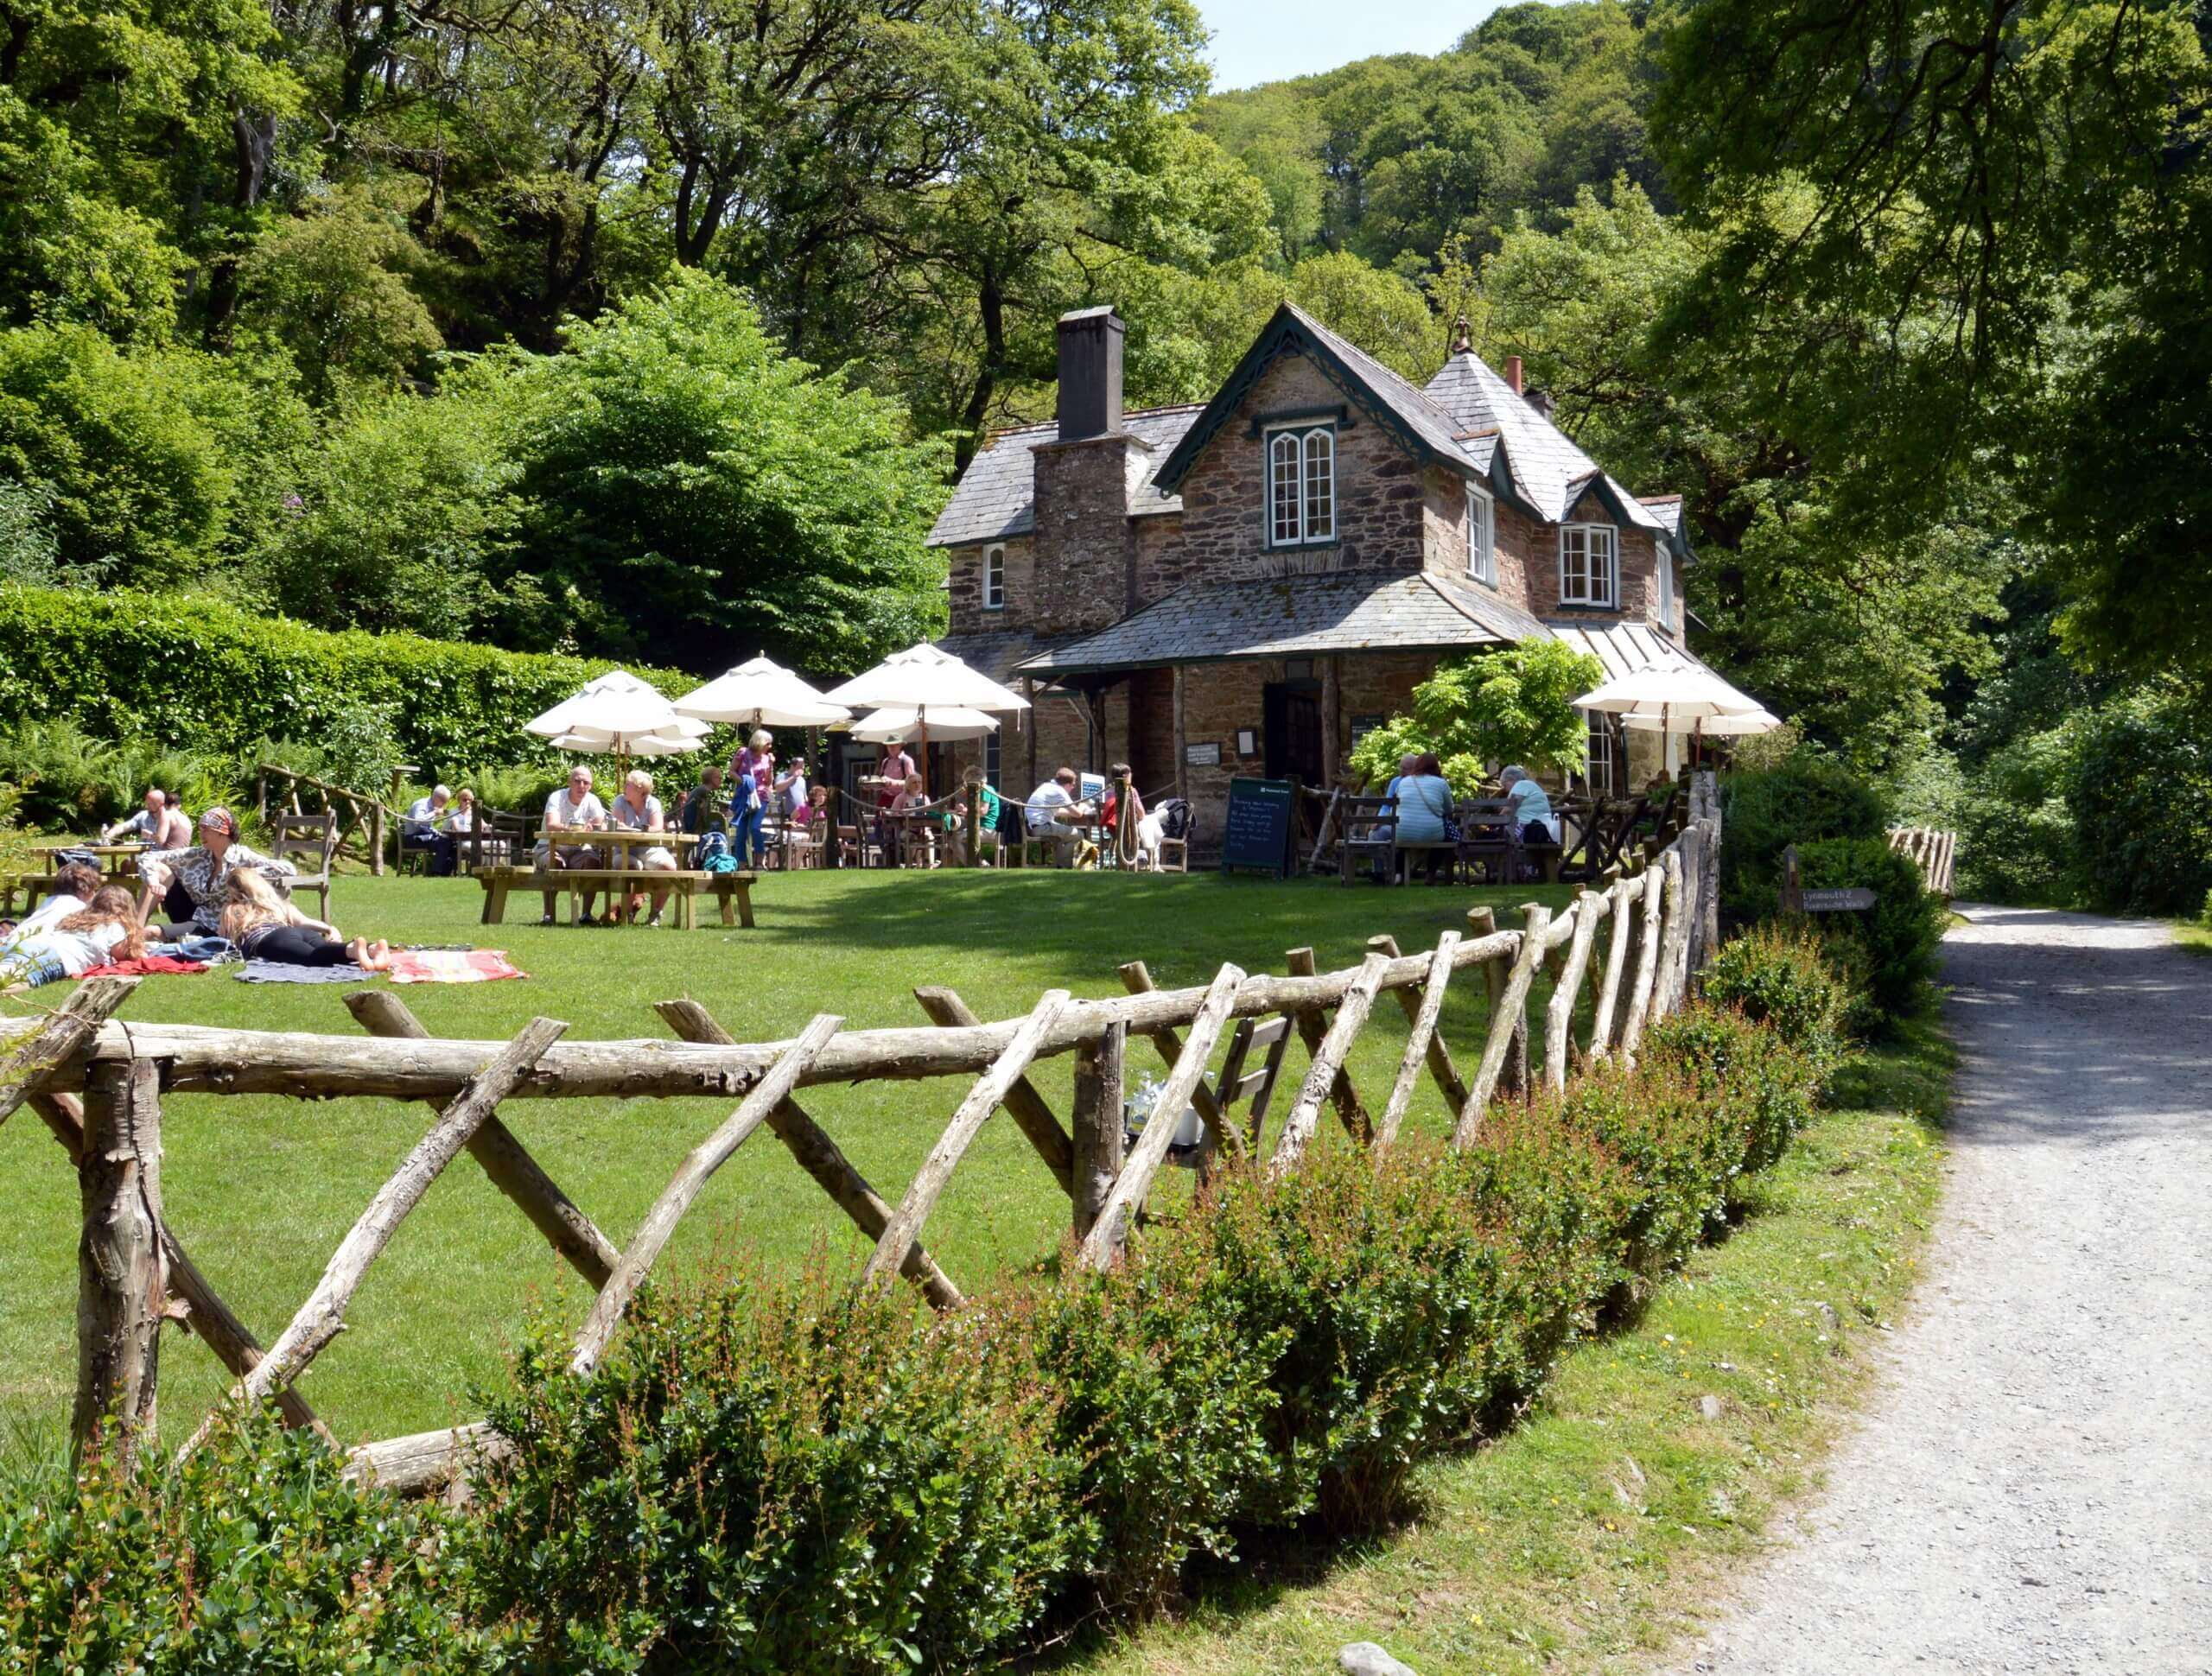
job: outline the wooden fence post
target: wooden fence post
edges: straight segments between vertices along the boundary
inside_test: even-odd
[[[1449,1109],[1455,1114],[1466,1099],[1466,1086],[1443,1038],[1432,1022],[1427,1038],[1426,1058],[1429,1070],[1446,1098]],[[1426,981],[1420,994],[1405,987],[1393,989],[1410,1026],[1417,1026],[1436,968],[1432,964],[1432,981]],[[1383,952],[1395,961],[1402,953],[1394,936],[1385,935],[1369,938],[1369,950]],[[1462,939],[1459,932],[1449,933],[1454,949]],[[1456,968],[1456,960],[1444,968],[1446,975]]]
[[[80,986],[60,1009],[47,1017],[0,1058],[0,1126],[27,1100],[41,1093],[63,1063],[73,1057],[131,994],[139,981],[134,977],[97,977]]]
[[[103,1433],[111,1422],[124,1459],[154,1444],[160,1330],[166,1306],[167,1268],[161,1235],[159,1083],[157,1066],[149,1059],[95,1063],[87,1076],[84,1110],[85,1134],[79,1174],[82,1214],[78,1315],[78,1374],[72,1425],[73,1461],[79,1462],[101,1446]]]
[[[1459,1114],[1452,1139],[1453,1146],[1463,1149],[1473,1143],[1492,1094],[1496,1091],[1516,1040],[1526,1044],[1526,1002],[1537,968],[1543,960],[1551,911],[1541,904],[1524,905],[1521,942],[1509,973],[1491,1008],[1482,1058],[1468,1100]]]
[[[1662,941],[1660,968],[1651,1013],[1653,1020],[1667,1017],[1680,1002],[1692,916],[1687,882],[1689,870],[1684,863],[1684,846],[1680,842],[1669,848],[1662,857],[1665,919]]]
[[[1497,1086],[1498,1091],[1516,1095],[1527,1091],[1529,1066],[1527,1032],[1524,1020],[1516,1022],[1503,1062]],[[1485,994],[1490,1014],[1495,1018],[1501,1006],[1515,956],[1510,953],[1491,957],[1484,965]],[[1497,933],[1496,910],[1485,905],[1469,910],[1466,917],[1478,940]]]
[[[1649,865],[1642,875],[1635,974],[1618,1044],[1624,1064],[1633,1065],[1656,987],[1661,938],[1664,873],[1661,866]]]
[[[830,1135],[789,1095],[768,1114],[767,1125],[804,1170],[871,1242],[880,1240],[893,1210],[858,1172]],[[736,1039],[699,1003],[687,1000],[657,1002],[655,1010],[677,1035],[688,1042],[736,1046]],[[899,1273],[916,1283],[928,1301],[939,1311],[957,1308],[963,1301],[960,1292],[918,1242],[908,1249]]]
[[[1556,1092],[1565,1087],[1573,1013],[1593,946],[1598,922],[1607,908],[1605,896],[1586,889],[1580,894],[1573,909],[1574,929],[1563,968],[1558,976],[1547,1011],[1544,1062],[1546,1084]]]
[[[1466,1095],[1446,1053],[1439,1066],[1438,1052],[1443,1047],[1436,1032],[1461,934],[1447,930],[1441,934],[1417,1004],[1410,990],[1402,988],[1394,991],[1406,1006],[1411,1027],[1398,1072],[1382,1121],[1371,1145],[1378,1154],[1390,1147],[1408,1109],[1414,1084],[1425,1060],[1456,1114]],[[1383,938],[1388,948],[1376,951],[1384,959],[1396,956],[1395,939]]]
[[[1609,1056],[1612,1049],[1615,1024],[1622,981],[1633,938],[1635,916],[1632,909],[1641,890],[1640,881],[1630,877],[1616,879],[1609,889],[1612,907],[1612,928],[1590,1038],[1592,1058],[1602,1059]]]
[[[1096,1038],[1085,1039],[1077,1048],[1074,1079],[1074,1188],[1071,1228],[1078,1241],[1087,1238],[1110,1197],[1122,1165],[1127,1025],[1116,1019]]]
[[[1191,1025],[1189,1035],[1158,1095],[1135,1149],[1128,1154],[1111,1192],[1084,1242],[1077,1259],[1085,1267],[1106,1268],[1126,1238],[1164,1160],[1185,1107],[1191,1105],[1246,974],[1233,964],[1224,964],[1210,987]]]

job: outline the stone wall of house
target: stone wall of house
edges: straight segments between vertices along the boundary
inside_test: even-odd
[[[1139,552],[1137,590],[1141,602],[1155,600],[1194,578],[1258,577],[1355,569],[1419,569],[1423,561],[1427,490],[1418,459],[1309,357],[1287,353],[1275,360],[1204,448],[1179,487],[1183,507],[1178,539]],[[1265,438],[1249,434],[1259,415],[1332,410],[1348,405],[1351,422],[1337,431],[1335,541],[1294,549],[1267,546]]]
[[[949,563],[948,578],[949,633],[963,634],[1032,628],[1036,599],[1035,548],[1030,536],[1016,536],[1000,543],[964,545],[946,549]],[[1003,580],[1005,606],[1000,610],[985,610],[982,599],[986,546],[1002,545],[1005,550]]]

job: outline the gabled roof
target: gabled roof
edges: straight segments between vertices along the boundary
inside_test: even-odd
[[[1395,434],[1412,451],[1469,477],[1481,470],[1454,434],[1461,429],[1445,409],[1413,384],[1292,303],[1284,301],[1222,385],[1185,431],[1153,480],[1166,492],[1174,492],[1204,446],[1227,422],[1273,362],[1284,352],[1305,353],[1318,361],[1371,418]]]
[[[1548,523],[1560,523],[1586,490],[1595,485],[1622,522],[1653,530],[1667,530],[1665,523],[1599,468],[1573,441],[1540,414],[1496,371],[1470,350],[1454,352],[1425,389],[1425,397],[1448,414],[1455,432],[1472,441],[1478,435],[1504,457],[1509,491],[1538,517]],[[1494,459],[1484,463],[1495,478],[1499,473]]]
[[[973,457],[926,540],[930,546],[951,546],[1006,539],[1034,532],[1033,448],[1056,437],[1057,425],[1048,422],[998,433]],[[1194,404],[1129,412],[1124,416],[1124,429],[1150,450],[1155,460],[1176,444],[1200,411]],[[1131,516],[1180,511],[1180,500],[1160,492],[1146,480],[1131,494]]]
[[[1019,666],[1023,674],[1056,676],[1191,663],[1391,650],[1452,651],[1553,637],[1544,625],[1478,584],[1464,584],[1424,572],[1355,571],[1267,580],[1200,581],[1190,584],[1098,632],[1053,647]]]

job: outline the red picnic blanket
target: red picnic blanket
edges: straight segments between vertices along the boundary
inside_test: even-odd
[[[526,974],[509,962],[504,950],[477,949],[474,950],[394,950],[388,975],[394,983],[470,983],[526,977]]]
[[[141,958],[114,962],[88,968],[82,975],[86,979],[111,975],[185,974],[201,973],[207,969],[207,963],[161,955],[149,955]]]

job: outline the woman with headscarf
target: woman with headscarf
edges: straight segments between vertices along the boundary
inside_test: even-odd
[[[138,867],[147,892],[144,911],[164,900],[172,921],[167,930],[171,937],[217,935],[224,903],[224,886],[233,869],[249,867],[275,882],[296,876],[297,869],[289,861],[263,855],[238,841],[238,824],[228,809],[217,806],[205,810],[199,821],[200,844],[187,848],[153,851],[139,858]],[[179,913],[188,901],[192,908],[188,917]]]

